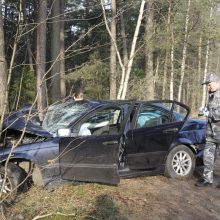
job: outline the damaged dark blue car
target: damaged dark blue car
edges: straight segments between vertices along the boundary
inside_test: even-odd
[[[190,110],[186,105],[175,101],[99,101],[91,101],[87,100],[77,101],[70,99],[49,107],[43,122],[39,122],[36,112],[27,108],[10,115],[4,122],[5,131],[0,154],[0,185],[4,194],[21,191],[25,188],[26,179],[38,185],[47,186],[55,182],[72,181],[97,182],[111,184],[118,184],[122,178],[164,173],[171,178],[183,178],[190,177],[193,173],[196,165],[201,160],[202,152],[202,147],[205,141],[205,120],[196,120],[188,118]],[[23,137],[18,146],[15,145],[23,131]],[[7,176],[6,181],[3,181],[6,169]],[[8,157],[7,170],[5,164]]]

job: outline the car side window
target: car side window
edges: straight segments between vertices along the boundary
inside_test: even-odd
[[[102,109],[97,111],[85,120],[83,122],[79,127],[79,131],[78,134],[79,136],[94,135],[116,134],[119,132],[120,127],[121,113],[121,109],[117,107],[107,107],[109,108]]]
[[[164,111],[161,109],[153,106],[147,105],[143,105],[140,110],[138,114],[136,123],[135,128],[143,128],[157,126],[163,124],[169,123],[170,121],[169,113]]]

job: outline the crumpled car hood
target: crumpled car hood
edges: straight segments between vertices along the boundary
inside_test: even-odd
[[[4,129],[10,129],[18,131],[22,131],[26,128],[25,132],[31,134],[43,137],[50,137],[52,136],[48,131],[44,130],[40,124],[40,122],[35,119],[33,119],[33,117],[27,122],[26,123],[28,112],[29,114],[29,108],[25,108],[13,113],[7,117],[4,121],[3,126]],[[36,114],[36,110],[32,110],[32,114]]]

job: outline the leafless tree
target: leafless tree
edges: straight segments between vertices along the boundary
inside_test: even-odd
[[[45,109],[47,105],[46,98],[46,81],[44,80],[46,67],[46,31],[47,11],[47,0],[39,0],[39,5],[37,33],[37,48],[36,63],[37,89],[38,96],[37,97],[37,106],[39,113],[40,120],[43,120],[44,112]]]

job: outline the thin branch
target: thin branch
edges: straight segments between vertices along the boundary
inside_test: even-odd
[[[65,214],[60,212],[55,212],[57,213],[51,213],[43,215],[39,215],[33,218],[32,220],[34,220],[43,219],[43,218],[55,215],[66,216],[71,216],[75,217],[76,215],[76,213],[69,214]]]

